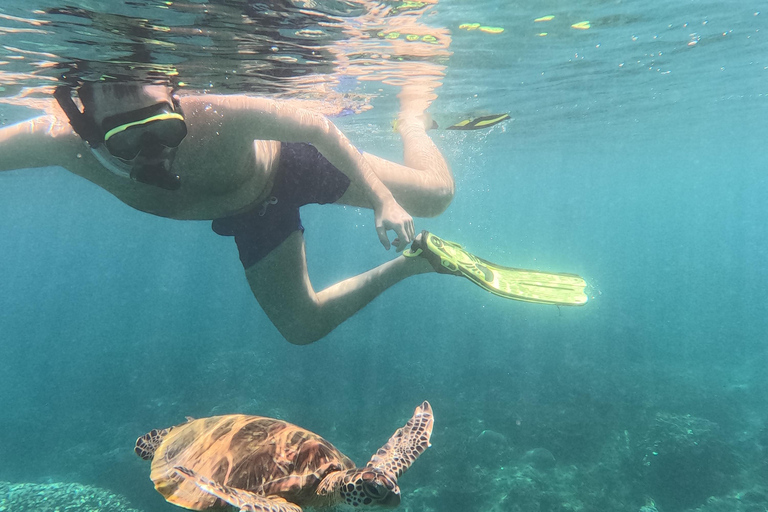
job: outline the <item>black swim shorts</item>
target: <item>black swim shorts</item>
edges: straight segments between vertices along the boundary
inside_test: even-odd
[[[298,230],[304,231],[298,209],[305,204],[326,204],[335,202],[344,194],[350,183],[349,178],[332,165],[314,146],[306,143],[282,143],[279,163],[275,176],[275,180],[267,201],[244,213],[213,220],[212,225],[213,231],[222,236],[234,236],[239,252],[240,259],[245,269],[255,264],[283,242],[289,235]]]

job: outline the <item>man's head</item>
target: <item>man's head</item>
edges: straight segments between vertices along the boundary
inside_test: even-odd
[[[77,91],[83,107],[82,114],[75,107],[68,92],[56,96],[77,132],[91,144],[97,157],[109,169],[122,176],[128,176],[137,181],[172,190],[179,188],[179,177],[169,172],[177,148],[187,133],[185,121],[174,102],[171,88],[163,85],[151,85],[134,82],[100,82],[83,84]]]
[[[144,84],[140,82],[86,82],[77,89],[78,96],[83,105],[84,113],[88,115],[99,125],[108,117],[162,103],[172,103],[172,88],[164,85]]]

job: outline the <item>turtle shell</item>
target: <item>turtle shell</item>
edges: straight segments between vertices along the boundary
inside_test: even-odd
[[[174,470],[174,466],[183,466],[220,484],[265,495],[276,495],[299,505],[310,505],[316,497],[316,486],[329,472],[354,468],[354,463],[326,440],[307,430],[283,421],[264,417],[240,415],[227,415],[193,420],[171,428],[154,454],[150,477],[158,491],[170,502],[189,509],[198,510],[229,506],[218,498],[203,491],[192,482],[181,478]]]

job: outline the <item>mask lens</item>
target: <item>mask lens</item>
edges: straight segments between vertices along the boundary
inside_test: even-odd
[[[131,126],[110,136],[105,142],[106,147],[112,155],[124,160],[132,160],[140,153],[147,140],[169,148],[176,148],[187,135],[187,127],[182,119],[163,119],[149,122],[145,124]]]
[[[129,129],[121,133],[112,137],[105,142],[105,146],[112,155],[123,160],[131,160],[135,158],[141,150],[141,139],[143,134],[143,130]]]
[[[140,153],[146,142],[150,142],[171,148],[177,147],[187,134],[187,129],[183,118],[180,113],[175,112],[169,103],[161,103],[141,109],[109,117],[101,123],[105,133],[104,138],[105,145],[112,155],[124,160],[132,160]]]

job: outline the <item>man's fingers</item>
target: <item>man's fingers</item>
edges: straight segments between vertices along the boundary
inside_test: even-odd
[[[377,234],[379,238],[380,241],[387,251],[388,250],[389,250],[391,245],[388,238],[386,234],[386,228],[382,226],[377,226],[376,228]]]
[[[399,223],[385,222],[376,227],[377,234],[382,245],[388,250],[394,244],[398,252],[402,251],[415,239],[415,230],[412,217]],[[388,229],[395,231],[395,239],[390,243],[387,234]]]
[[[407,245],[411,240],[408,234],[406,226],[400,225],[396,227],[395,231],[397,235],[396,239],[398,243],[396,244],[397,252],[401,252]]]

